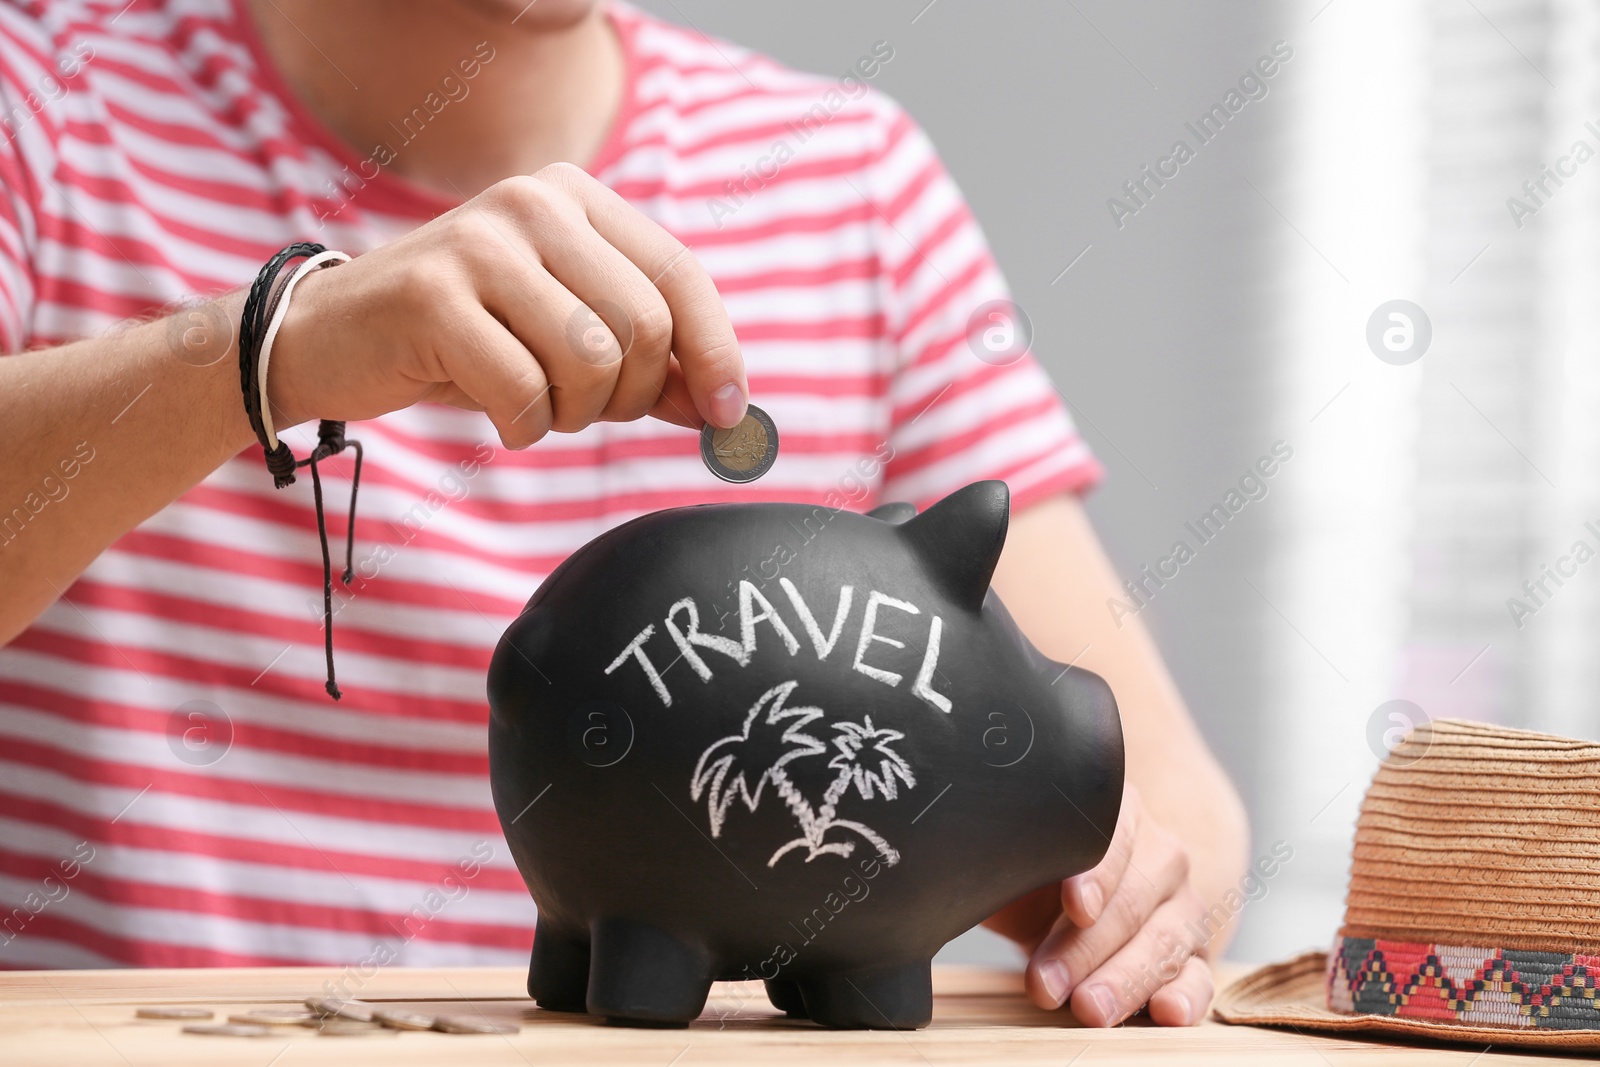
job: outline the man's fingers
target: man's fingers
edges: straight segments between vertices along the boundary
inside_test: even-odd
[[[422,400],[447,405],[469,411],[484,412],[484,407],[452,381],[436,385],[424,396]]]
[[[663,297],[671,313],[672,351],[678,360],[695,409],[701,418],[721,427],[735,426],[745,414],[748,393],[741,351],[720,297],[710,277],[689,250],[658,225],[640,215],[618,195],[580,171],[562,170],[558,176],[584,207],[590,223],[601,236],[634,263]]]
[[[1185,1026],[1196,1025],[1204,1019],[1214,994],[1213,979],[1210,966],[1199,956],[1191,956],[1185,963],[1177,978],[1154,994],[1149,1001],[1149,1014],[1152,1020],[1161,1026]]]
[[[1115,1026],[1151,1000],[1156,992],[1179,978],[1197,948],[1195,932],[1189,927],[1200,910],[1198,898],[1192,889],[1158,907],[1136,935],[1077,985],[1070,996],[1073,1015],[1088,1026]],[[1194,1006],[1186,1002],[1187,985],[1174,990],[1162,1007],[1174,1017],[1180,1008],[1186,1021]]]
[[[591,310],[565,322],[566,345],[584,359],[592,359],[609,336],[620,346],[621,366],[611,394],[599,417],[609,421],[631,421],[648,413],[660,397],[667,372],[673,337],[673,314],[665,298],[633,262],[591,227],[587,219],[578,213],[577,223],[563,239],[547,242],[540,252],[549,272]]]
[[[602,319],[546,270],[509,257],[500,257],[499,269],[487,271],[475,281],[484,307],[502,321],[537,361],[549,383],[554,431],[573,433],[595,421],[610,401],[623,359],[621,344]],[[584,324],[584,333],[575,344],[568,328],[575,323]]]
[[[525,448],[546,435],[553,423],[549,383],[539,363],[517,338],[489,312],[479,308],[468,314],[451,336],[448,350],[437,353],[437,360],[454,384],[486,412],[507,448]]]
[[[1017,943],[1031,954],[1050,932],[1061,916],[1061,884],[1051,883],[1029,893],[1010,904],[984,922],[984,926]]]
[[[681,368],[673,358],[670,362],[658,396],[648,412],[650,416],[674,424],[697,430],[704,426],[704,421],[698,414]]]
[[[1133,786],[1127,784],[1117,823],[1105,856],[1097,867],[1062,882],[1061,907],[1065,914],[1079,927],[1091,926],[1100,918],[1107,900],[1111,898],[1126,875],[1129,861],[1137,839],[1142,813],[1140,798]]]
[[[1127,870],[1107,902],[1101,917],[1092,925],[1080,928],[1065,915],[1034,953],[1028,966],[1029,990],[1048,994],[1035,1000],[1052,1008],[1062,1002],[1054,996],[1071,994],[1093,972],[1139,934],[1166,900],[1186,884],[1188,872],[1187,855],[1175,837],[1155,824],[1145,824],[1127,861]]]

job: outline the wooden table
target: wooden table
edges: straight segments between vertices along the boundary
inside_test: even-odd
[[[1462,1048],[1401,1047],[1339,1037],[1325,1038],[1214,1023],[1179,1031],[1134,1024],[1111,1030],[1078,1029],[1065,1014],[1040,1011],[1023,999],[1019,974],[945,966],[936,969],[933,1026],[918,1032],[831,1032],[778,1016],[755,983],[719,984],[701,1018],[687,1029],[634,1029],[539,1010],[524,996],[522,969],[383,969],[359,986],[360,998],[432,1013],[475,1013],[521,1023],[516,1036],[458,1036],[416,1031],[377,1037],[325,1037],[300,1028],[283,1028],[265,1039],[183,1035],[181,1022],[135,1019],[135,1008],[148,1005],[213,1007],[220,1023],[230,1013],[295,1005],[340,976],[333,968],[0,972],[0,1064],[60,1067],[83,1064],[136,1065],[220,1064],[285,1067],[301,1064],[467,1064],[692,1067],[697,1064],[824,1063],[829,1067],[888,1063],[926,1065],[1003,1062],[1008,1065],[1189,1064],[1355,1065],[1430,1064],[1474,1067],[1529,1062],[1530,1058]],[[1236,978],[1241,969],[1223,967],[1218,980]]]

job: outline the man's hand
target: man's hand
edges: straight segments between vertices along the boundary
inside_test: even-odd
[[[730,428],[745,416],[747,388],[742,354],[710,275],[682,244],[577,167],[560,164],[502,182],[415,231],[338,267],[311,273],[298,286],[271,353],[267,385],[275,429],[319,418],[360,421],[428,400],[486,412],[507,447],[527,447],[552,429],[572,432],[599,420],[632,420],[648,414],[697,429],[705,422]],[[96,458],[73,482],[72,503],[45,508],[0,556],[0,645],[22,631],[107,546],[253,442],[241,398],[234,330],[245,298],[236,292],[167,320],[132,325],[102,337],[0,358],[0,499],[19,504],[63,458],[91,448]],[[191,320],[222,328],[189,330]]]
[[[745,413],[747,389],[741,352],[714,283],[686,247],[576,166],[555,163],[536,174],[504,180],[455,210],[345,265],[310,274],[299,287],[271,355],[267,387],[278,428],[315,418],[363,420],[428,399],[488,413],[506,447],[527,447],[552,429],[572,433],[596,421],[628,421],[648,414],[689,427],[736,425]]]
[[[1114,1026],[1147,1004],[1152,1021],[1165,1026],[1194,1025],[1203,1019],[1214,991],[1209,966],[1197,953],[1204,951],[1205,906],[1189,878],[1189,855],[1179,838],[1150,819],[1134,786],[1128,784],[1112,841],[1103,861],[1096,868],[1018,900],[984,924],[1021,944],[1031,955],[1025,978],[1029,996],[1042,1007],[1056,1008],[1069,1001],[1074,1017],[1089,1026]]]

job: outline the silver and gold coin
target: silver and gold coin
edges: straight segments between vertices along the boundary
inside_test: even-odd
[[[305,1000],[306,1007],[318,1017],[332,1016],[352,1021],[371,1023],[373,1006],[358,1000],[351,999],[320,997],[312,997]]]
[[[214,1012],[208,1009],[193,1007],[157,1007],[138,1008],[136,1012],[136,1017],[146,1019],[179,1020],[201,1020],[213,1018]]]
[[[182,1028],[182,1033],[202,1035],[257,1038],[269,1036],[274,1032],[270,1027],[262,1025],[246,1025],[227,1023],[229,1024],[206,1024],[190,1025]]]
[[[233,1014],[228,1017],[228,1022],[240,1025],[290,1026],[300,1026],[316,1019],[315,1015],[304,1010],[286,1009],[259,1009],[240,1014]]]
[[[441,1032],[457,1034],[515,1034],[520,1032],[520,1026],[512,1023],[494,1021],[478,1016],[453,1015],[455,1016],[438,1016],[434,1021],[434,1029]]]
[[[713,474],[727,482],[742,483],[754,481],[768,472],[775,461],[779,446],[779,437],[774,422],[765,411],[750,404],[744,419],[735,427],[724,429],[706,425],[701,432],[700,448],[704,463]]]
[[[384,1027],[375,1023],[366,1023],[340,1018],[330,1018],[314,1028],[318,1035],[324,1037],[352,1037],[397,1036],[398,1031]]]

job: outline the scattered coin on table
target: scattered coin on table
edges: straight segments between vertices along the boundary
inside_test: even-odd
[[[241,1014],[230,1015],[228,1022],[244,1025],[290,1026],[303,1025],[318,1018],[310,1012],[293,1009],[259,1009]]]
[[[333,1016],[357,1022],[372,1022],[373,1006],[359,1000],[321,997],[312,997],[304,1002],[307,1008],[319,1016]]]
[[[743,483],[758,479],[770,470],[778,454],[779,438],[774,422],[763,409],[750,404],[744,419],[734,427],[726,429],[716,428],[708,424],[702,428],[700,446],[703,462],[712,473],[725,481]]]
[[[200,1024],[183,1026],[183,1033],[218,1036],[247,1037],[253,1038],[268,1036],[274,1032],[271,1027],[258,1025],[229,1024]]]
[[[397,1036],[400,1031],[432,1031],[452,1034],[493,1035],[520,1033],[520,1026],[473,1016],[439,1016],[394,1009],[384,1009],[363,1001],[342,998],[312,997],[305,1000],[306,1011],[296,1008],[270,1008],[229,1015],[226,1023],[184,1025],[183,1032],[202,1035],[256,1038],[272,1034],[275,1027],[302,1026],[328,1037]],[[137,1017],[149,1019],[188,1020],[211,1019],[215,1013],[209,1009],[173,1006],[140,1008],[136,1010]]]
[[[462,1034],[514,1034],[520,1032],[520,1025],[491,1021],[480,1017],[456,1015],[458,1016],[440,1016],[434,1020],[434,1029],[445,1033]]]
[[[335,1037],[398,1036],[398,1031],[375,1024],[335,1018],[329,1020],[314,1028],[319,1036]]]
[[[179,1020],[196,1019],[211,1019],[215,1013],[208,1009],[189,1007],[146,1007],[137,1009],[135,1017],[149,1019]]]

